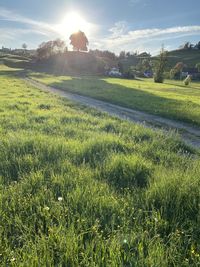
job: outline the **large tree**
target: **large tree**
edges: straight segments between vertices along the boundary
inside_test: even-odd
[[[87,38],[84,32],[80,31],[77,32],[72,34],[69,39],[70,39],[71,43],[70,44],[74,47],[72,48],[76,51],[88,51],[88,48],[87,47],[89,43]]]

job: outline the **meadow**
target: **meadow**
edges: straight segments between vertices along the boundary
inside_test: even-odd
[[[51,86],[59,88],[70,92],[88,96],[116,104],[126,107],[135,109],[168,118],[190,123],[194,125],[200,126],[200,82],[192,82],[189,87],[184,86],[182,81],[165,80],[164,84],[155,84],[152,79],[140,79],[130,80],[114,78],[85,77],[61,76],[57,76],[41,73],[30,73],[29,76],[34,79]]]
[[[28,85],[16,76],[17,71],[1,66],[0,71],[0,216],[0,266],[53,266],[114,267],[118,266],[135,267],[200,266],[200,169],[199,152],[186,145],[173,133],[166,135],[161,131],[154,131],[107,115],[74,103]],[[109,79],[99,82],[109,86],[101,90],[108,90],[121,81]],[[85,90],[85,82],[81,81]],[[111,89],[110,95],[114,96]],[[96,88],[95,82],[92,88]]]

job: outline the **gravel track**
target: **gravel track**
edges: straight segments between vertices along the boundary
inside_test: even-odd
[[[191,145],[196,148],[200,148],[200,128],[191,125],[186,123],[173,120],[150,114],[136,110],[131,109],[120,106],[99,100],[94,99],[89,97],[71,93],[60,89],[44,85],[44,84],[29,78],[23,78],[27,83],[39,89],[53,93],[65,98],[99,110],[108,113],[113,116],[123,119],[142,124],[143,126],[152,128],[156,129],[157,128],[167,131],[173,130],[179,133],[182,138],[187,144]]]

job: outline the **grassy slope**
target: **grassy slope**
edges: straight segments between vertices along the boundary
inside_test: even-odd
[[[147,79],[135,80],[130,80],[110,78],[84,77],[76,77],[56,76],[39,73],[33,73],[29,75],[34,79],[35,79],[51,86],[57,87],[67,91],[89,96],[131,108],[140,110],[170,118],[195,124],[200,126],[200,83],[193,83],[188,87],[183,86],[181,82],[166,80],[164,84],[156,84],[151,80]]]
[[[168,54],[168,64],[167,64],[169,68],[171,68],[175,66],[177,62],[182,62],[188,66],[189,67],[196,67],[194,66],[198,63],[200,63],[200,50],[173,50],[175,51],[170,51]]]
[[[114,266],[199,266],[200,241],[199,236],[200,162],[192,156],[193,152],[172,135],[167,137],[160,132],[156,133],[148,129],[115,119],[84,107],[78,106],[27,85],[14,76],[14,71],[0,68],[0,176],[0,240],[0,266],[7,266]]]

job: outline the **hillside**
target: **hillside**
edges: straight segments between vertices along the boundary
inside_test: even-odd
[[[170,69],[175,66],[177,62],[182,62],[188,66],[189,67],[196,67],[194,66],[198,63],[200,63],[200,50],[196,50],[190,49],[192,50],[177,50],[169,51],[168,54],[168,59],[167,68]],[[155,57],[152,58],[155,59]]]
[[[20,56],[12,54],[8,54],[0,55],[0,59],[6,66],[14,68],[20,68],[31,69],[36,71],[49,73],[56,74],[60,74],[64,75],[69,74],[74,75],[81,74],[85,75],[86,74],[94,74],[96,75],[105,73],[105,66],[110,67],[110,68],[118,65],[118,60],[116,59],[114,60],[108,57],[101,57],[94,55],[90,53],[70,51],[66,53],[53,55],[47,59],[37,60],[34,58],[32,59],[24,56]]]
[[[57,74],[98,74],[104,74],[106,66],[111,68],[113,67],[117,67],[120,62],[123,66],[124,71],[125,70],[132,66],[136,66],[139,62],[148,57],[143,55],[144,53],[137,55],[132,55],[122,60],[116,57],[116,59],[112,59],[108,57],[101,57],[90,53],[69,51],[67,53],[54,55],[47,59],[44,59],[40,61],[32,60],[25,56],[20,56],[12,54],[8,54],[0,55],[0,60],[4,61],[4,64],[10,67],[19,68],[29,68],[38,71]],[[189,49],[191,50],[177,50],[169,51],[168,54],[167,71],[168,71],[175,66],[177,62],[182,62],[189,67],[195,67],[196,64],[200,62],[200,50]],[[158,56],[155,56],[150,58],[154,64]]]

